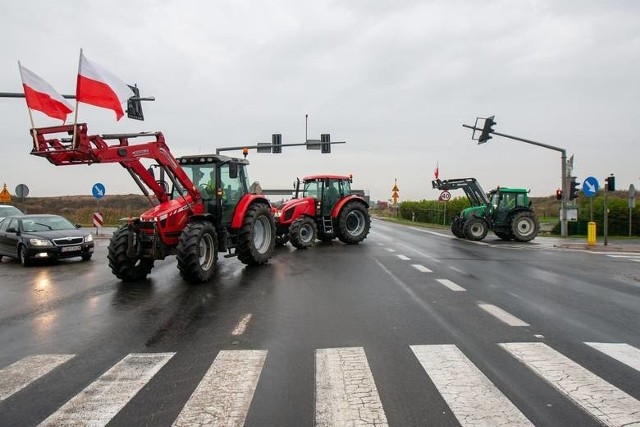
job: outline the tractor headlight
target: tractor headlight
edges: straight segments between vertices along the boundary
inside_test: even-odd
[[[281,217],[282,213],[280,210],[278,210],[274,212],[274,218],[278,218]]]
[[[52,245],[51,241],[45,239],[31,238],[30,237],[29,242],[30,244],[34,246],[52,246]]]

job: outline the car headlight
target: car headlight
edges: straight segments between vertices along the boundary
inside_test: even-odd
[[[88,235],[84,237],[84,242],[92,242],[93,240],[92,234],[88,234]]]
[[[30,244],[34,246],[50,246],[53,244],[48,240],[44,239],[30,238],[29,241]]]

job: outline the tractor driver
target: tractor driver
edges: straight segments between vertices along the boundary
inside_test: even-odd
[[[331,207],[337,202],[340,197],[339,192],[336,188],[336,183],[334,182],[330,182],[327,187],[326,198],[326,202],[329,207]]]

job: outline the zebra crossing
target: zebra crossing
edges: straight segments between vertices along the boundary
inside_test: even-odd
[[[450,344],[409,345],[410,350],[428,378],[462,426],[493,425],[528,426],[533,424],[456,345]],[[508,342],[495,345],[532,372],[601,424],[615,426],[640,425],[640,401],[543,342]],[[315,426],[372,425],[381,426],[390,425],[368,360],[366,349],[361,347],[315,349]],[[174,421],[173,426],[212,425],[243,426],[266,361],[269,356],[267,350],[222,350],[217,355]],[[107,424],[173,358],[180,356],[175,353],[133,353],[127,355],[41,422],[40,426],[79,425],[103,426]],[[19,393],[28,394],[31,383],[44,380],[52,371],[65,369],[65,364],[77,356],[70,354],[30,355],[0,370],[0,409]],[[608,356],[611,362],[640,372],[640,349],[625,343],[584,342],[584,350]]]

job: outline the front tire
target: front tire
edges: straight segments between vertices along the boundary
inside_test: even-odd
[[[460,217],[455,217],[451,225],[451,231],[454,236],[458,238],[465,238],[465,236],[463,230],[463,225],[462,221]]]
[[[289,230],[289,236],[292,245],[298,249],[305,249],[312,246],[314,244],[317,237],[317,226],[314,220],[307,216],[303,216],[293,221]]]
[[[346,204],[341,210],[338,216],[337,225],[337,236],[340,241],[347,244],[356,244],[365,239],[369,232],[370,228],[370,218],[369,213],[366,207],[362,202],[352,201]]]
[[[488,232],[488,226],[485,220],[478,218],[470,218],[465,222],[464,229],[464,234],[468,240],[475,241],[479,241],[485,238]]]
[[[237,252],[238,258],[242,263],[249,265],[260,265],[266,263],[273,254],[275,245],[276,228],[272,213],[268,205],[261,203],[255,203],[248,208],[244,217],[242,226],[239,232]]]
[[[513,216],[510,222],[510,227],[514,240],[521,242],[526,242],[534,239],[537,235],[539,231],[539,224],[533,212],[529,211],[520,211]]]
[[[126,228],[122,228],[115,231],[111,237],[108,249],[108,256],[109,266],[116,277],[125,282],[131,282],[143,280],[150,272],[153,267],[154,259],[138,258],[132,258],[127,256],[127,252],[129,237],[129,233],[134,233]]]
[[[178,263],[178,268],[182,277],[189,283],[203,283],[209,281],[215,272],[218,254],[218,244],[216,231],[212,224],[208,222],[191,222],[185,227],[180,236],[176,252],[176,256]]]
[[[25,246],[24,245],[20,245],[18,249],[18,258],[21,265],[25,267],[30,267],[28,266],[32,265],[32,261],[28,258],[27,250]]]

